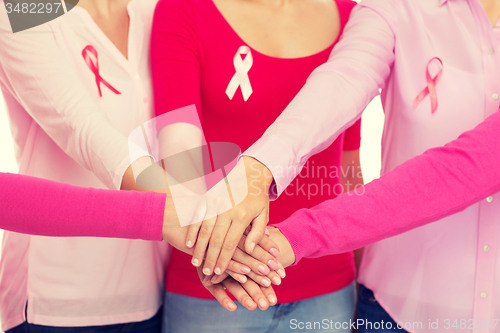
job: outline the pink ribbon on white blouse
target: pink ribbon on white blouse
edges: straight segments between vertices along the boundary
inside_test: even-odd
[[[441,78],[443,70],[443,64],[440,58],[434,56],[428,63],[426,69],[426,73],[427,87],[423,90],[420,93],[414,100],[413,108],[415,109],[426,96],[430,95],[432,113],[434,113],[438,106],[436,87],[437,84]],[[440,63],[440,67],[439,71],[435,77],[431,78],[429,70],[430,65],[435,59]]]
[[[99,71],[98,55],[96,49],[92,45],[88,45],[82,50],[82,55],[86,63],[89,68],[94,74],[100,97],[102,97],[101,84],[102,83],[112,91],[116,94],[120,95],[121,93],[113,87],[105,80],[100,76]],[[95,57],[95,63],[90,56],[89,53]]]
[[[226,95],[232,100],[239,86],[243,96],[244,101],[246,102],[253,92],[249,78],[248,73],[251,68],[253,64],[253,59],[250,48],[247,46],[240,46],[235,55],[233,59],[234,69],[235,67],[236,72],[229,83],[226,90]],[[244,59],[242,59],[241,55],[246,55]]]

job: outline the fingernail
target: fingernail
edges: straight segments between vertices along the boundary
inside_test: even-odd
[[[255,242],[252,242],[250,245],[250,251],[253,252],[255,248],[256,245]]]
[[[251,269],[249,267],[245,266],[241,266],[240,269],[242,273],[247,274],[251,272]]]
[[[247,307],[252,307],[256,304],[250,299],[248,299],[245,303]]]
[[[269,304],[263,299],[261,299],[258,301],[259,307],[264,308]]]
[[[268,298],[270,304],[276,304],[277,302],[277,300],[275,296],[273,295],[269,295]]]
[[[279,277],[275,276],[272,280],[275,285],[280,285],[281,283],[281,279]]]
[[[277,270],[278,276],[279,274],[281,278],[285,278],[286,276],[285,271],[281,269],[279,269]]]
[[[229,310],[234,311],[236,309],[236,305],[234,303],[230,302],[228,302],[226,306]]]
[[[267,264],[268,264],[268,267],[272,270],[277,270],[278,268],[278,264],[277,262],[273,260],[269,260]]]
[[[203,284],[208,283],[210,281],[211,283],[210,276],[205,276],[205,278],[203,280]]]
[[[270,271],[268,267],[263,265],[259,265],[258,267],[258,271],[262,274],[265,275],[269,274]]]
[[[198,267],[199,265],[199,260],[197,258],[193,258],[192,263],[194,266]]]
[[[191,248],[192,246],[192,241],[189,241],[186,243],[187,247]]]
[[[204,268],[203,271],[204,274],[206,275],[210,275],[210,269],[208,268]]]
[[[246,283],[247,282],[247,278],[246,277],[241,275],[241,276],[238,277],[238,281],[242,283]]]
[[[266,228],[265,230],[265,234],[268,236],[270,236],[270,233],[268,229]]]
[[[280,254],[279,250],[275,248],[271,248],[269,252],[271,252],[269,253],[275,257],[278,257]]]
[[[211,280],[210,279],[211,283],[216,284],[216,283],[218,276],[213,276]]]
[[[270,280],[266,278],[265,278],[261,280],[261,282],[264,286],[269,287],[271,284]]]
[[[216,273],[214,274],[220,275],[222,272],[220,268],[218,266],[217,268],[215,268],[214,272]]]

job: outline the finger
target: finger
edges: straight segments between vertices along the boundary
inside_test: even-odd
[[[210,281],[207,281],[208,277],[203,274],[200,267],[197,270],[198,275],[203,282],[203,284],[205,287],[216,299],[223,307],[230,311],[235,311],[237,307],[236,305],[227,294],[225,290],[223,285],[221,284],[212,285]]]
[[[216,269],[223,271],[227,268],[230,261],[245,231],[246,226],[239,223],[231,223],[226,231],[227,235],[225,237],[220,254],[216,263]]]
[[[244,274],[251,272],[251,268],[247,266],[233,260],[231,260],[228,266],[228,270],[233,270],[231,271],[238,272]]]
[[[214,272],[218,275],[222,274],[226,270],[228,263],[231,258],[230,256],[224,266],[216,266],[219,256],[221,253],[221,249],[224,243],[224,240],[229,229],[231,222],[227,214],[223,214],[218,216],[209,243],[209,247],[206,255],[204,267],[204,271],[209,273]]]
[[[270,305],[273,306],[277,304],[277,297],[275,292],[273,288],[272,287],[269,287],[265,288],[261,288],[261,289],[263,293],[266,297]]]
[[[227,271],[220,275],[216,275],[214,274],[210,276],[206,276],[210,281],[211,284],[218,284],[222,282],[224,280],[229,276],[228,271]]]
[[[277,258],[280,254],[279,248],[273,240],[269,237],[264,237],[260,243],[258,243],[258,247],[259,246],[266,251],[270,253],[273,257]],[[268,230],[267,228],[264,230]]]
[[[188,248],[192,248],[195,244],[198,236],[199,231],[201,227],[202,223],[201,222],[199,223],[191,224],[188,228],[188,230],[186,238],[186,245]]]
[[[242,285],[231,278],[227,278],[221,283],[236,299],[240,303],[246,308],[251,311],[255,310],[257,307],[257,303],[253,299],[249,292]],[[258,287],[255,283],[251,281],[247,281],[244,285],[253,284]]]
[[[268,266],[259,261],[241,250],[241,249],[237,248],[234,255],[233,256],[233,260],[238,262],[246,266],[250,267],[253,272],[259,275],[263,275],[264,276],[269,274],[271,270],[270,270]]]
[[[237,307],[236,305],[227,294],[224,288],[221,284],[216,284],[216,285],[208,287],[206,287],[209,291],[223,307],[230,311],[235,311]]]
[[[230,270],[226,270],[222,275],[214,275],[212,279],[211,280],[212,283],[216,284],[221,282],[226,278],[222,279],[221,278],[222,276],[227,275],[231,276],[232,278],[241,283],[246,283],[248,278],[244,275]]]
[[[271,286],[271,281],[268,277],[256,274],[252,271],[249,273],[245,275],[256,283],[260,285],[260,286],[267,287]],[[273,272],[271,272],[275,274],[277,273]]]
[[[272,270],[277,271],[279,268],[282,272],[279,275],[284,279],[284,269],[283,267],[274,256],[264,249],[259,244],[255,247],[253,252],[249,255],[255,259],[268,266]],[[243,236],[238,245],[238,249],[243,251],[245,240],[245,236]],[[273,248],[274,241],[271,243],[267,244],[267,248]],[[247,261],[241,263],[246,264],[244,263],[251,262],[247,257]],[[262,270],[258,272],[263,272]],[[266,243],[268,242],[263,242]]]
[[[268,287],[272,283],[276,285],[281,285],[281,278],[276,272],[272,271],[265,277],[261,275],[256,274],[247,266],[232,260],[229,265],[228,270],[231,270],[240,274],[245,274],[254,281],[262,286]],[[220,282],[222,280],[216,280]],[[236,280],[241,281],[235,278]]]
[[[256,217],[255,217],[252,223],[252,228],[246,239],[245,244],[245,249],[248,253],[252,253],[252,252],[256,245],[261,242],[264,236],[266,227],[269,220],[269,211],[268,206]]]
[[[269,306],[269,303],[266,297],[263,292],[262,288],[265,288],[260,286],[253,281],[249,279],[246,283],[242,284],[243,287],[250,296],[254,302],[256,302],[261,310],[267,310]],[[271,288],[273,287],[268,287]]]
[[[202,224],[198,234],[198,238],[196,242],[195,249],[193,256],[192,263],[194,266],[199,267],[203,261],[208,244],[212,234],[216,218],[217,217],[213,217],[202,222]],[[204,271],[203,273],[210,276],[211,272]]]

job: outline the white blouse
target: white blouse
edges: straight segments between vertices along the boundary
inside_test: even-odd
[[[0,1],[0,85],[7,104],[21,173],[69,184],[87,187],[119,189],[124,171],[131,163],[128,138],[130,132],[153,116],[151,79],[149,61],[149,44],[152,16],[157,0],[132,0],[127,7],[130,18],[128,54],[127,60],[99,28],[83,8],[77,7],[55,20],[20,33],[12,34],[4,4]],[[116,239],[38,237],[5,232],[2,257],[0,264],[0,311],[3,331],[24,323],[26,301],[28,322],[47,326],[75,326],[104,325],[146,320],[154,315],[162,304],[165,266],[168,248],[166,243]]]

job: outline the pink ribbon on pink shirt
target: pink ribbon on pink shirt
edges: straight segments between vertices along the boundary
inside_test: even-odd
[[[430,94],[431,104],[431,109],[433,114],[438,107],[438,103],[436,89],[437,84],[441,78],[443,70],[443,64],[440,58],[434,56],[428,63],[426,69],[426,73],[427,87],[421,91],[414,101],[413,108],[415,109],[426,96]],[[429,66],[435,59],[440,63],[440,67],[439,71],[435,77],[431,78],[429,71]]]
[[[100,97],[102,97],[101,84],[102,83],[111,90],[114,94],[120,95],[121,93],[113,87],[105,80],[100,76],[99,71],[98,55],[96,49],[92,45],[88,45],[82,50],[82,55],[86,63],[90,70],[94,73]],[[88,53],[91,53],[95,58],[95,63],[93,60]]]

